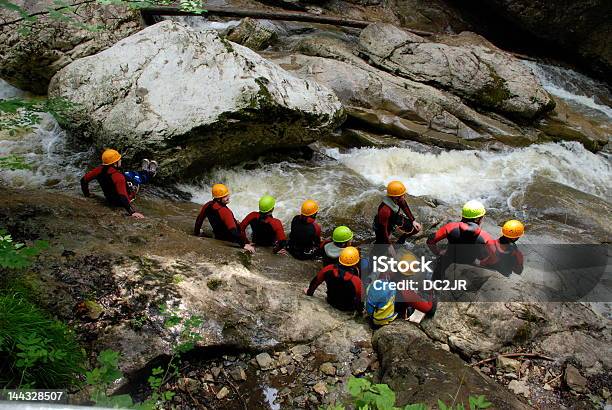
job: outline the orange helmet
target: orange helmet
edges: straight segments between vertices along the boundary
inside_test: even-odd
[[[353,266],[357,264],[360,260],[359,250],[355,247],[350,246],[343,249],[339,256],[339,261],[342,265],[347,266]]]
[[[228,188],[223,184],[214,184],[212,188],[212,194],[213,198],[221,198],[226,196],[230,194],[230,192]]]
[[[102,161],[103,165],[109,165],[113,164],[117,162],[121,159],[121,154],[117,151],[113,149],[106,149],[102,154]]]
[[[401,196],[405,194],[407,191],[403,183],[399,181],[391,181],[387,186],[387,195],[393,197]]]
[[[508,238],[514,239],[519,238],[524,234],[524,225],[520,221],[516,220],[509,220],[503,225],[502,230],[502,235]]]
[[[301,214],[305,216],[309,216],[313,215],[318,212],[319,208],[317,202],[313,200],[309,199],[309,200],[304,201],[301,207]]]

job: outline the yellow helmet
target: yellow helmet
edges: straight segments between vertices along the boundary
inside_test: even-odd
[[[318,212],[319,207],[316,201],[310,199],[305,201],[304,201],[301,207],[301,214],[305,216],[309,216],[313,215]]]
[[[121,154],[117,151],[113,149],[106,149],[102,154],[102,161],[103,165],[111,165],[117,162],[121,159]]]
[[[502,235],[508,238],[514,239],[519,238],[524,234],[524,225],[520,221],[516,220],[509,220],[503,225],[502,230]]]
[[[418,260],[417,256],[413,253],[409,251],[408,251],[401,257],[401,261],[404,261],[410,263]],[[415,274],[416,273],[411,270],[408,270],[404,271],[400,271],[403,275],[407,276],[411,276]]]
[[[355,247],[350,246],[343,249],[339,256],[339,261],[342,265],[347,266],[353,266],[359,263],[360,259],[359,250]]]
[[[401,196],[405,194],[407,192],[406,188],[402,182],[398,181],[391,181],[387,186],[387,195],[393,197]]]
[[[228,188],[223,184],[214,184],[212,188],[212,194],[213,198],[221,198],[226,196],[230,194],[230,192]]]

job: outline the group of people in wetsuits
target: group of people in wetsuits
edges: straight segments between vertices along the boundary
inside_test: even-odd
[[[194,226],[194,235],[200,236],[204,221],[209,220],[215,239],[236,243],[247,251],[253,253],[256,246],[269,247],[277,254],[289,254],[299,260],[323,259],[323,267],[312,280],[305,294],[312,296],[320,284],[327,283],[327,302],[340,310],[361,312],[364,307],[375,327],[387,324],[400,315],[406,318],[416,310],[431,315],[435,310],[435,300],[408,292],[396,303],[394,294],[377,292],[370,286],[364,287],[360,270],[360,250],[352,245],[353,233],[347,226],[339,226],[334,229],[330,240],[321,239],[321,228],[316,220],[319,207],[316,201],[310,199],[303,202],[299,213],[292,220],[288,239],[281,221],[273,216],[276,200],[268,194],[260,198],[258,210],[249,213],[240,223],[229,208],[230,191],[223,183],[212,186],[212,199],[201,207]],[[427,245],[437,257],[433,280],[442,278],[446,269],[453,263],[475,264],[500,271],[504,275],[523,272],[523,255],[514,243],[524,234],[524,225],[518,220],[507,221],[502,228],[502,235],[495,240],[480,227],[486,212],[485,207],[478,201],[472,200],[463,205],[461,220],[444,225],[428,238]],[[121,156],[117,151],[108,149],[102,155],[102,165],[87,173],[81,180],[83,195],[89,196],[88,184],[94,179],[98,181],[110,205],[123,207],[133,217],[140,218],[145,217],[136,211],[132,203],[139,186],[150,181],[157,171],[157,162],[143,160],[142,171],[121,172]],[[407,190],[401,181],[390,181],[374,219],[375,245],[403,244],[407,238],[422,232],[422,226],[415,218],[406,200]],[[437,243],[445,239],[449,242],[445,251],[439,249]],[[246,232],[250,226],[251,238]],[[387,276],[386,280],[398,280]],[[415,256],[404,255],[403,259]],[[395,251],[389,246],[390,253]]]

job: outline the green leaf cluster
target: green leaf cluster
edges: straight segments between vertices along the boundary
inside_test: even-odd
[[[40,252],[48,247],[48,243],[45,241],[36,241],[33,246],[26,246],[22,243],[14,242],[10,234],[0,228],[0,268],[15,269],[22,269],[28,267],[31,263],[34,257],[38,255]]]
[[[347,407],[359,410],[427,410],[426,405],[421,403],[409,404],[399,408],[395,406],[396,397],[394,391],[386,384],[373,384],[369,379],[352,377],[348,381],[347,386],[351,399]],[[493,405],[486,400],[485,396],[469,396],[469,410],[479,410],[488,408]],[[438,400],[438,405],[439,410],[467,410],[463,403],[446,405],[442,400]],[[327,407],[327,410],[346,410],[344,405],[333,404]]]
[[[84,372],[85,354],[76,339],[76,335],[64,324],[49,317],[41,310],[18,293],[10,294],[4,290],[0,295],[0,384],[13,387],[46,388],[64,388],[79,384],[78,375]]]

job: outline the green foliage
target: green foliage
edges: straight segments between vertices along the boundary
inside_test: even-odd
[[[23,157],[15,155],[9,155],[5,157],[0,157],[0,170],[6,169],[10,170],[31,169],[30,165],[26,163]]]
[[[426,405],[421,403],[413,404],[409,404],[401,408],[395,406],[396,397],[392,389],[387,384],[373,384],[369,379],[352,377],[348,380],[347,389],[351,396],[351,400],[348,407],[358,410],[427,410]],[[478,396],[469,396],[469,410],[479,410],[489,408],[492,404],[486,400],[485,396],[482,395]],[[438,400],[438,408],[441,410],[466,410],[465,406],[461,403],[457,404],[446,405],[443,401]],[[327,410],[345,410],[345,406],[336,404],[327,406]]]
[[[63,98],[35,99],[31,99],[11,98],[11,99],[0,100],[0,129],[8,130],[9,134],[14,135],[17,130],[29,130],[34,126],[40,123],[42,118],[40,113],[47,112],[54,116],[59,121],[65,120],[65,115],[77,105]]]
[[[1,383],[6,386],[17,387],[46,388],[63,388],[78,384],[77,376],[83,372],[85,359],[83,351],[79,345],[73,332],[64,324],[45,315],[42,311],[19,294],[8,294],[4,292],[0,297],[0,373],[2,377]]]
[[[22,243],[14,242],[11,236],[4,230],[0,229],[0,268],[17,269],[21,269],[25,268],[31,264],[33,258],[49,246],[46,241],[36,241],[33,246],[26,246]]]
[[[177,312],[162,304],[159,309],[166,328],[177,328],[178,334],[172,344],[172,355],[166,367],[157,367],[153,369],[147,381],[152,391],[151,397],[142,403],[134,403],[129,395],[107,396],[106,391],[114,381],[122,377],[122,374],[118,367],[119,354],[113,351],[107,350],[101,352],[98,357],[99,366],[86,374],[87,384],[92,387],[92,393],[91,400],[95,402],[97,406],[117,407],[133,409],[147,409],[165,408],[164,404],[174,397],[175,393],[169,390],[164,391],[163,387],[173,378],[178,376],[181,362],[180,355],[192,349],[201,336],[195,331],[204,323],[198,315],[185,318],[179,316]]]

